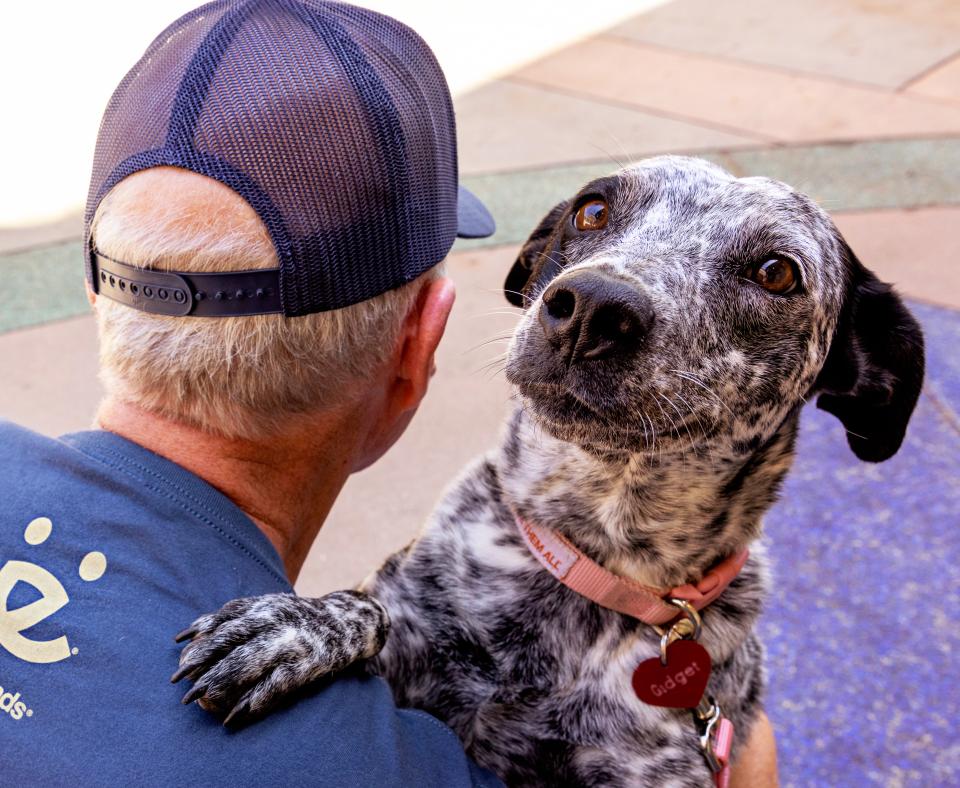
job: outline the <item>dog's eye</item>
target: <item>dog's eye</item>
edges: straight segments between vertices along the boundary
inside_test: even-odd
[[[592,199],[581,206],[575,215],[574,220],[575,227],[581,231],[590,231],[599,230],[606,226],[609,213],[607,203],[600,199]]]
[[[799,278],[795,263],[787,258],[779,256],[775,256],[754,267],[748,273],[750,279],[760,285],[769,292],[779,295],[786,295],[793,291],[797,286]]]

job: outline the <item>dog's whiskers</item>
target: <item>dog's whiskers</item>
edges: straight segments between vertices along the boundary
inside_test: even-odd
[[[670,369],[669,371],[690,382],[698,386],[708,394],[722,407],[732,416],[736,417],[736,415],[717,393],[695,377],[693,373],[675,369]]]
[[[466,317],[469,319],[475,319],[484,318],[490,316],[509,316],[515,318],[519,318],[523,314],[515,309],[499,308],[472,314]]]
[[[686,399],[685,399],[679,392],[675,392],[676,397],[687,407],[689,414],[695,418],[702,434],[705,436],[707,432],[699,415]],[[708,456],[706,460],[715,471],[718,465],[716,456]],[[691,434],[691,448],[693,448],[696,439]]]
[[[685,398],[678,392],[674,392],[676,397],[687,407],[689,415],[692,415],[696,420],[702,434],[706,434],[706,430],[701,420],[700,416]]]
[[[463,355],[466,355],[472,352],[474,352],[489,345],[510,340],[513,336],[512,332],[507,334],[494,336],[483,341],[463,351]]]
[[[506,370],[507,363],[506,354],[492,358],[471,374],[482,375],[488,380],[491,380]]]
[[[654,391],[655,400],[669,426],[670,431],[679,438],[679,431],[676,423],[672,416],[667,413],[660,404],[662,400],[675,409],[682,422],[682,415],[673,403],[666,396]],[[681,461],[686,464],[686,447],[682,441],[680,445]]]
[[[503,292],[501,293],[516,295],[522,298],[525,302],[532,303],[534,299],[527,295],[519,291],[505,289],[501,291],[488,290],[488,292]]]

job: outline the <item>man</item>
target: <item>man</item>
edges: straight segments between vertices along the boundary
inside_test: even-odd
[[[185,709],[169,679],[178,664],[173,634],[196,617],[236,597],[288,590],[347,475],[377,460],[402,433],[426,392],[434,357],[455,293],[438,267],[457,235],[488,235],[494,224],[477,200],[457,186],[454,120],[445,81],[427,46],[405,26],[369,11],[315,0],[211,3],[181,18],[161,34],[118,87],[100,129],[86,217],[87,279],[101,337],[101,376],[106,390],[96,430],[51,441],[11,425],[0,425],[0,562],[0,723],[3,729],[2,781],[6,784],[488,785],[497,781],[469,762],[451,731],[421,712],[396,709],[383,682],[347,676],[322,686],[315,694],[251,727],[231,733],[195,705]]]
[[[0,699],[3,751],[0,782],[11,785],[197,784],[494,786],[498,781],[469,762],[454,734],[422,711],[397,710],[383,682],[344,677],[284,712],[233,735],[195,705],[185,709],[169,679],[178,664],[173,635],[197,615],[238,596],[290,590],[312,542],[348,474],[376,460],[401,434],[424,396],[454,293],[438,267],[457,235],[489,235],[494,224],[477,200],[457,187],[454,117],[443,75],[428,48],[411,30],[379,14],[330,2],[214,2],[185,16],[162,33],[120,85],[106,110],[97,146],[86,221],[87,274],[101,339],[101,372],[106,392],[95,431],[51,441],[11,425],[0,426],[0,481],[5,499],[0,522]]]

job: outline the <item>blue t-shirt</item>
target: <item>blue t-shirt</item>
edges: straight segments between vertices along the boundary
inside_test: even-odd
[[[186,687],[169,683],[180,654],[172,636],[198,616],[236,597],[291,590],[277,553],[251,520],[219,492],[183,468],[111,433],[94,431],[52,440],[0,421],[0,783],[7,785],[62,785],[455,786],[500,785],[470,762],[453,732],[424,712],[396,709],[386,683],[376,678],[343,678],[256,724],[231,733],[198,707],[179,704]]]

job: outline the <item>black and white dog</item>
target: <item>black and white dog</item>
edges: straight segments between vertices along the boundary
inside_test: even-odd
[[[760,524],[792,462],[800,408],[811,398],[841,421],[853,452],[864,461],[883,461],[898,451],[923,381],[922,331],[896,295],[859,262],[822,209],[784,184],[763,178],[737,178],[703,160],[659,156],[595,181],[550,211],[526,242],[506,282],[507,299],[526,310],[509,347],[507,377],[520,396],[500,449],[475,463],[452,485],[417,541],[393,557],[357,592],[341,592],[316,600],[280,595],[238,600],[192,624],[178,674],[196,682],[188,697],[228,712],[233,720],[264,714],[281,696],[358,660],[390,682],[398,704],[426,709],[455,729],[472,757],[513,785],[708,785],[712,780],[689,712],[645,705],[630,688],[637,663],[659,654],[660,637],[650,626],[581,597],[544,570],[523,541],[515,518],[551,528],[609,571],[649,587],[666,589],[700,579],[711,566],[750,545],[751,559],[720,598],[704,610],[701,641],[715,665],[708,688],[744,741],[761,706],[764,689],[763,649],[752,629],[764,601],[766,568]]]

